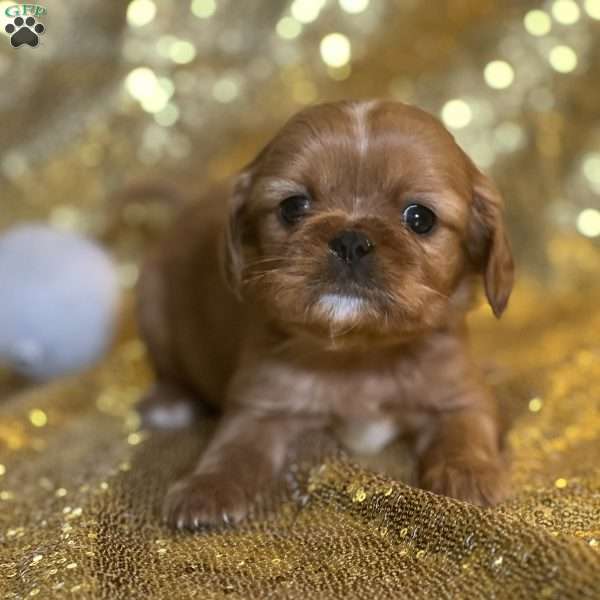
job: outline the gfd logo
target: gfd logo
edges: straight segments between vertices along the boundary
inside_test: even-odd
[[[39,36],[45,32],[46,28],[39,20],[39,18],[47,15],[47,9],[43,6],[31,4],[16,5],[8,6],[5,11],[5,15],[13,20],[5,26],[6,33],[10,35],[10,39],[11,45],[15,48],[25,45],[36,47],[39,43]]]

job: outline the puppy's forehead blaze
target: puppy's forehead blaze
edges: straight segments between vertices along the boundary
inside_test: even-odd
[[[471,194],[470,175],[464,156],[452,137],[437,119],[418,109],[397,102],[353,102],[316,106],[302,112],[288,122],[272,141],[259,166],[259,176],[280,182],[289,181],[291,188],[295,184],[311,189],[317,194],[369,199],[375,196],[390,195],[413,195],[423,198],[451,222],[465,219]]]

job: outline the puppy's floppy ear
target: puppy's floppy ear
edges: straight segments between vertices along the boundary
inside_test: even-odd
[[[242,275],[244,266],[243,245],[243,228],[244,210],[253,182],[255,161],[241,171],[234,181],[229,200],[229,215],[227,225],[225,229],[224,262],[224,272],[226,281],[231,289],[240,298],[241,294]]]
[[[510,244],[506,233],[503,215],[503,201],[500,193],[493,182],[473,165],[473,198],[471,219],[469,229],[468,250],[476,266],[482,271],[487,299],[496,317],[500,317],[506,308],[512,290],[514,278],[514,266]]]

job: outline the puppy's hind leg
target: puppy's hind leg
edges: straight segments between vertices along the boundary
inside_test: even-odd
[[[143,268],[137,291],[138,300],[137,309],[140,334],[146,345],[151,363],[157,378],[156,382],[141,399],[138,408],[144,427],[156,429],[176,429],[188,426],[195,418],[199,404],[190,392],[178,383],[178,371],[168,323],[168,309],[166,287],[162,274],[163,268],[159,252],[148,259]]]
[[[137,406],[143,426],[150,429],[158,429],[167,430],[184,428],[193,423],[199,415],[199,402],[194,399],[190,393],[175,384],[157,381],[141,399]]]

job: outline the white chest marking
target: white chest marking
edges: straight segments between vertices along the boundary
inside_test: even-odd
[[[347,449],[356,454],[363,455],[371,455],[379,452],[396,437],[399,431],[398,425],[392,419],[380,419],[378,420],[353,420],[344,422],[338,430],[337,433],[340,440]]]

